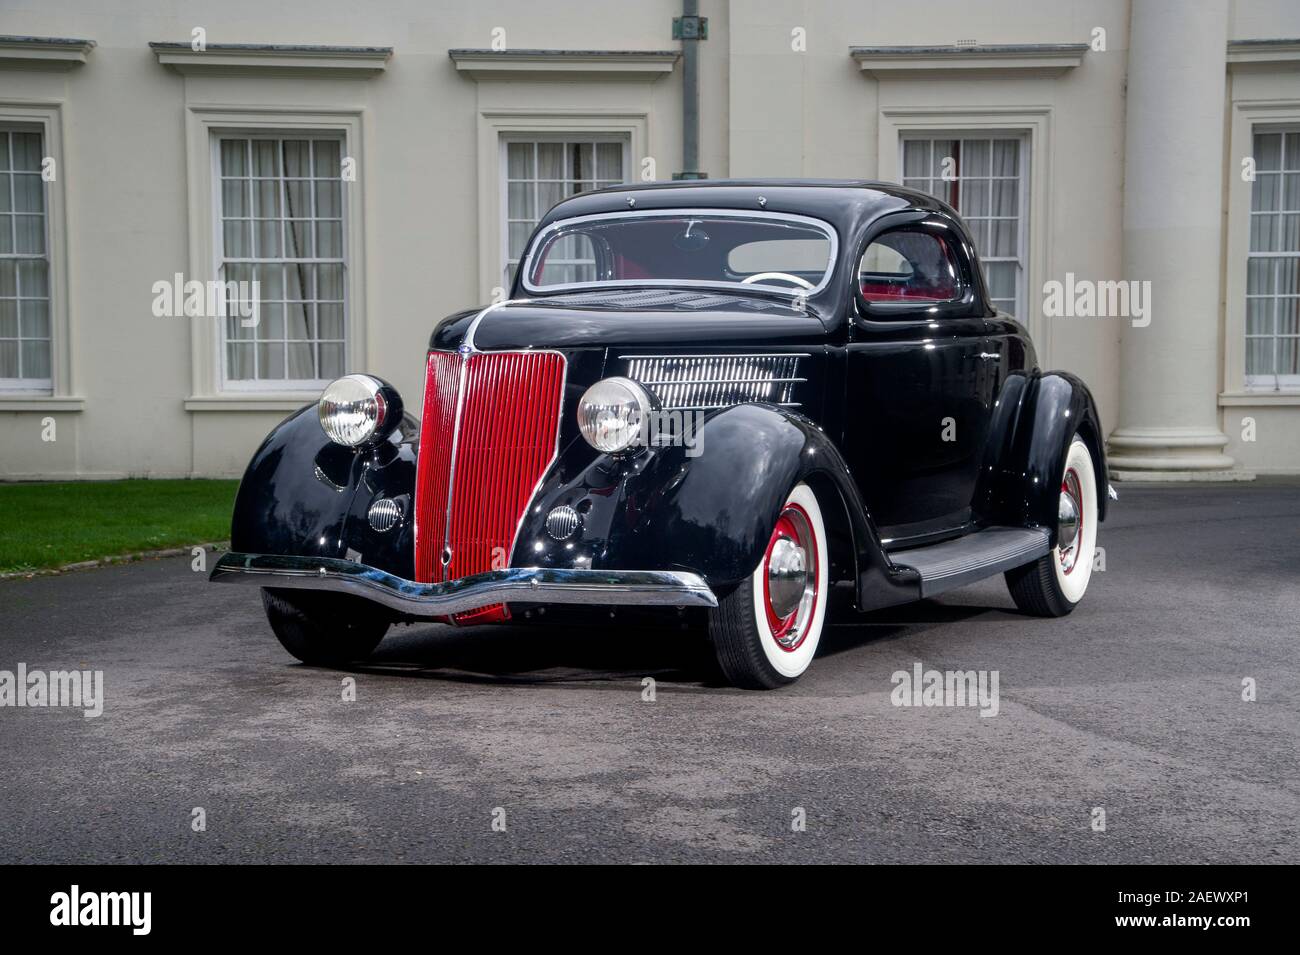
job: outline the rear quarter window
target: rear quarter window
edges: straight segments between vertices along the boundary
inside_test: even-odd
[[[953,301],[961,295],[960,269],[947,239],[933,233],[913,230],[900,230],[881,235],[867,247],[859,263],[858,278],[862,295],[869,302],[914,301],[920,303]]]

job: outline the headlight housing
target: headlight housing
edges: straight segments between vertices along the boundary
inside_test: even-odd
[[[376,443],[391,433],[401,419],[402,405],[399,395],[393,387],[380,379],[367,375],[353,374],[336,380],[324,389],[318,405],[318,414],[322,429],[331,441],[344,446],[356,448],[371,443]]]
[[[598,382],[587,389],[580,400],[577,414],[580,431],[589,444],[598,450],[607,453],[617,453],[643,444],[641,437],[643,428],[653,410],[652,399],[642,386],[628,378],[612,377]]]

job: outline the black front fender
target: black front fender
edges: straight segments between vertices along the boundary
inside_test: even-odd
[[[412,506],[419,425],[407,415],[386,441],[365,450],[352,450],[331,442],[321,429],[313,404],[288,417],[268,435],[249,463],[237,493],[231,526],[231,546],[233,551],[259,554],[352,559],[408,579],[414,576]],[[371,503],[380,496],[396,499],[407,517],[397,526],[382,534],[372,529],[366,516]]]
[[[576,467],[571,459],[582,449],[571,449],[547,477],[523,520],[511,564],[568,567],[581,559],[600,569],[675,569],[701,574],[715,590],[723,591],[740,583],[757,568],[789,492],[799,482],[809,483],[817,493],[829,534],[845,543],[838,562],[842,577],[855,581],[859,607],[877,607],[917,599],[919,592],[915,572],[894,567],[888,560],[843,458],[828,437],[809,419],[776,406],[747,404],[725,409],[709,416],[694,434],[694,446],[646,448],[631,456],[585,456]],[[558,505],[572,506],[583,518],[579,530],[568,540],[556,541],[546,532],[545,516]]]

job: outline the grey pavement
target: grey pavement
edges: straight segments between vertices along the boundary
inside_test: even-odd
[[[718,686],[701,639],[691,633],[638,631],[618,623],[592,628],[399,628],[386,637],[373,664],[349,673],[300,666],[281,649],[265,623],[255,588],[211,585],[183,557],[0,584],[0,670],[86,668],[104,671],[106,706],[98,719],[67,709],[0,708],[0,862],[383,862],[653,861],[1059,862],[1300,862],[1300,483],[1276,481],[1234,486],[1120,487],[1121,499],[1100,534],[1107,564],[1072,617],[1041,621],[1016,614],[1000,577],[914,606],[837,619],[809,673],[791,689],[758,694]],[[891,673],[924,668],[999,671],[1000,713],[989,719],[968,708],[902,708],[891,705]],[[646,675],[658,681],[655,702],[641,699]],[[356,680],[356,702],[341,700],[344,677]],[[206,810],[206,832],[190,828],[195,806]],[[1245,678],[1257,681],[1257,701],[1241,700]],[[1106,831],[1091,828],[1095,806],[1106,810]],[[807,830],[792,831],[792,813],[802,808]],[[492,831],[496,808],[504,809],[505,832]]]

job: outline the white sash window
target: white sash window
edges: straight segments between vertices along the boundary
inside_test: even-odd
[[[16,127],[0,129],[0,391],[50,392],[52,382],[50,277],[47,219],[46,184],[42,176],[43,146],[41,133]]]
[[[1252,139],[1255,174],[1252,190],[1247,267],[1245,373],[1247,386],[1272,388],[1300,386],[1300,129],[1257,131]]]
[[[223,282],[258,282],[257,323],[251,326],[231,307],[222,325],[221,375],[227,388],[314,389],[344,374],[347,324],[346,307],[347,253],[341,163],[342,141],[338,136],[295,133],[291,136],[263,135],[221,135],[216,137],[219,177],[217,193],[219,276]]]
[[[998,308],[1022,319],[1027,315],[1024,304],[1027,269],[1027,204],[1028,140],[1024,135],[996,133],[984,136],[958,137],[906,136],[902,141],[902,184],[929,193],[953,206],[968,226],[978,252],[992,303]]]

